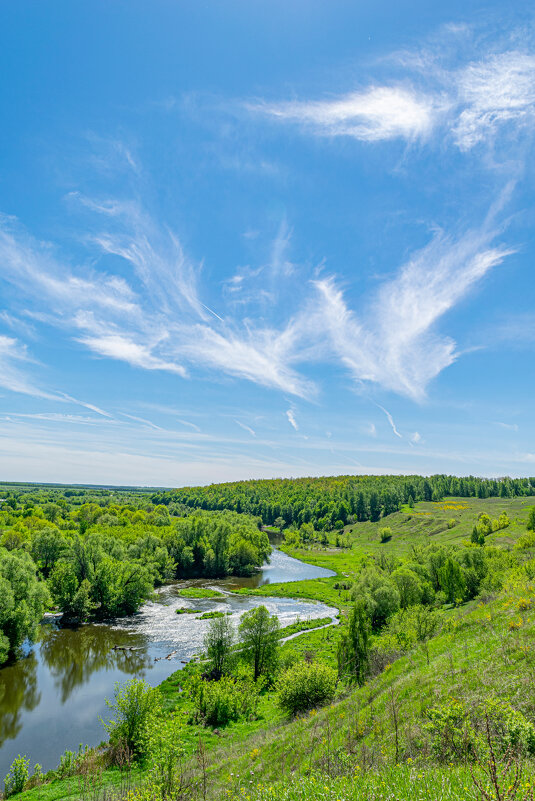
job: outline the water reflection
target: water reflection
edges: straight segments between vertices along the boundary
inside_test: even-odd
[[[147,652],[147,641],[145,637],[120,630],[114,630],[105,625],[89,625],[73,628],[49,628],[42,641],[40,649],[41,657],[53,676],[61,704],[65,703],[75,688],[88,682],[95,671],[116,669],[128,676],[136,675],[142,677],[152,661]],[[126,648],[133,648],[136,650],[122,650]]]
[[[0,747],[8,739],[13,739],[18,735],[22,727],[21,714],[23,710],[31,711],[37,707],[41,699],[37,681],[37,663],[36,656],[32,653],[14,665],[10,665],[0,670]]]
[[[105,735],[98,717],[109,714],[104,700],[113,696],[115,682],[123,682],[133,676],[145,677],[154,687],[201,649],[209,621],[200,621],[193,615],[175,615],[176,606],[191,606],[205,611],[219,609],[233,614],[232,620],[237,624],[240,614],[262,603],[286,625],[298,617],[324,617],[334,611],[324,605],[288,598],[264,598],[230,594],[216,599],[191,600],[180,597],[176,585],[162,588],[158,601],[147,602],[137,615],[105,624],[95,624],[73,628],[62,628],[56,624],[43,625],[30,655],[0,670],[0,779],[6,774],[13,759],[20,753],[30,756],[32,763],[39,762],[45,770],[56,767],[63,751],[77,747],[80,742],[96,746]],[[330,571],[304,564],[275,550],[269,565],[251,579],[234,578],[210,583],[224,590],[240,586],[255,586],[276,581],[292,581],[330,575]],[[211,582],[197,580],[188,584],[206,585]]]

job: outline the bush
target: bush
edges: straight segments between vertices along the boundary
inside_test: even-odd
[[[29,776],[29,759],[24,756],[18,755],[11,765],[8,773],[5,779],[5,796],[6,798],[12,795],[22,792]]]
[[[391,539],[392,535],[392,531],[390,527],[384,527],[379,530],[380,540],[381,543],[385,543],[389,541]]]
[[[142,680],[134,678],[123,685],[116,684],[114,704],[106,700],[107,705],[115,715],[115,719],[103,724],[109,736],[111,744],[115,746],[123,744],[135,758],[141,761],[146,757],[148,749],[147,739],[149,726],[161,709],[161,699],[160,692]]]
[[[337,680],[336,671],[329,667],[320,663],[313,662],[309,663],[301,663],[293,666],[284,672],[279,679],[278,686],[279,696],[278,703],[283,710],[291,714],[302,712],[330,701],[335,695]]]
[[[241,719],[251,720],[255,718],[258,705],[260,687],[249,679],[236,679],[226,675],[218,681],[207,681],[196,675],[191,679],[188,690],[195,704],[195,710],[192,722],[200,722],[207,726],[217,727],[226,726],[229,722]]]

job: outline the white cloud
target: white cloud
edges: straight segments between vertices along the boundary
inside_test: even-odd
[[[10,391],[35,397],[51,399],[57,399],[57,396],[43,390],[34,384],[21,366],[21,363],[26,363],[30,361],[26,346],[14,338],[0,335],[0,386]]]
[[[252,110],[262,112],[280,120],[300,123],[312,127],[317,133],[336,136],[344,135],[369,142],[399,138],[410,140],[427,138],[433,129],[440,106],[439,99],[420,93],[409,87],[399,86],[372,86],[362,91],[355,91],[333,99],[318,101],[289,102],[270,105],[266,103],[248,106]]]
[[[385,388],[417,400],[423,400],[428,383],[457,358],[456,344],[452,339],[435,333],[434,326],[441,317],[458,303],[486,273],[514,251],[489,245],[494,235],[483,230],[469,233],[454,241],[440,233],[435,235],[430,244],[413,256],[400,270],[395,278],[382,284],[361,322],[348,307],[341,291],[330,278],[315,282],[321,301],[315,313],[315,324],[322,320],[325,328],[329,331],[333,348],[357,381],[377,383]]]
[[[252,435],[250,436],[256,437],[256,432],[249,426],[237,420],[234,420],[235,423],[244,430],[250,434]]]
[[[299,427],[295,417],[295,414],[293,409],[288,409],[285,414],[291,426],[297,431],[299,430]]]
[[[151,352],[149,348],[134,341],[126,336],[118,334],[98,337],[81,337],[77,340],[99,355],[127,362],[132,366],[150,370],[164,370],[185,377],[186,373],[185,369],[180,365],[157,358]]]
[[[410,438],[410,442],[414,444],[419,444],[422,440],[422,438],[419,432],[416,431],[411,434]]]
[[[515,51],[511,51],[491,56],[484,60],[472,63],[459,71],[457,78],[458,97],[461,111],[453,127],[454,140],[461,150],[468,150],[484,140],[493,138],[499,128],[504,125],[514,123],[516,127],[534,122],[535,116],[535,57],[529,54]]]
[[[365,88],[326,99],[272,103],[262,102],[246,105],[250,111],[267,115],[278,121],[298,124],[318,135],[347,136],[371,143],[399,138],[409,141],[430,141],[435,134],[443,141],[449,137],[461,151],[467,151],[482,142],[492,143],[498,132],[509,125],[515,133],[529,124],[532,128],[535,117],[535,56],[528,51],[512,50],[483,52],[480,59],[460,66],[444,66],[450,51],[440,40],[435,40],[431,49],[424,47],[420,50],[393,54],[383,62],[395,64],[397,78],[402,74],[404,82],[377,81]],[[475,40],[472,44],[472,52],[481,50]]]
[[[389,412],[381,405],[377,404],[379,409],[383,411],[391,427],[394,434],[399,438],[403,438],[402,434],[398,430],[396,426],[393,418],[390,412]]]
[[[197,364],[221,369],[230,374],[253,381],[254,383],[292,393],[299,396],[308,397],[316,391],[313,384],[302,378],[288,364],[295,356],[294,350],[297,331],[291,324],[281,331],[265,329],[239,335],[231,331],[220,333],[207,326],[197,325],[178,346],[178,352]]]
[[[513,431],[517,432],[519,429],[518,425],[499,421],[496,421],[495,424],[496,425],[507,430]]]

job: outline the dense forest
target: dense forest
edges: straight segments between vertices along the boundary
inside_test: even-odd
[[[284,525],[310,523],[318,530],[331,530],[351,522],[375,521],[400,509],[402,504],[412,505],[420,501],[438,501],[446,497],[478,498],[530,496],[535,494],[535,478],[512,478],[491,479],[442,475],[428,476],[378,476],[360,475],[316,478],[259,480],[210,485],[205,487],[189,487],[168,492],[155,493],[152,497],[154,503],[170,504],[177,503],[193,508],[212,510],[226,509],[261,517],[265,524],[270,525],[282,520]]]
[[[260,520],[233,512],[207,512],[173,504],[153,504],[147,494],[128,489],[124,492],[90,489],[3,486],[0,514],[0,664],[6,661],[31,633],[47,608],[55,608],[62,612],[65,620],[81,621],[127,615],[136,611],[158,585],[180,578],[249,575],[265,561],[271,551],[267,535],[260,528]]]

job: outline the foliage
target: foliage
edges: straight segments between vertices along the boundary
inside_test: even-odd
[[[360,599],[355,602],[349,614],[347,630],[343,632],[339,640],[338,653],[338,665],[339,675],[346,677],[351,681],[356,681],[359,686],[363,684],[368,673],[370,645],[370,623],[364,600]]]
[[[170,798],[177,783],[177,775],[181,761],[184,756],[185,751],[182,739],[185,725],[178,715],[173,714],[166,718],[159,718],[150,722],[148,729],[148,750],[150,770],[150,783],[157,788],[160,797],[165,799]]]
[[[237,678],[230,676],[224,676],[218,681],[208,681],[196,675],[191,680],[188,688],[189,694],[194,703],[194,710],[193,720],[208,726],[215,727],[226,726],[229,722],[243,719],[249,720],[255,717],[258,705],[260,687],[248,678]]]
[[[235,630],[230,618],[220,613],[221,616],[213,619],[205,636],[204,645],[209,661],[212,677],[219,680],[225,672],[228,672],[233,662],[233,647],[235,640]]]
[[[217,510],[226,509],[261,517],[265,525],[278,525],[281,518],[286,526],[310,523],[318,530],[335,528],[338,521],[347,524],[352,517],[358,521],[375,521],[401,508],[401,504],[437,500],[447,497],[473,497],[482,498],[497,497],[530,496],[535,494],[535,478],[505,479],[488,479],[440,475],[428,476],[353,476],[292,479],[257,480],[185,488],[159,494],[158,500],[170,503],[175,502],[194,508]]]
[[[222,597],[223,594],[219,591],[208,588],[187,587],[179,589],[178,594],[183,597],[190,598],[198,599],[205,598],[211,598]]]
[[[34,563],[30,555],[22,550],[9,551],[0,547],[0,666],[27,637],[32,637],[36,625],[42,617],[46,606],[49,601],[49,594],[45,585],[38,580]]]
[[[159,691],[140,679],[134,678],[121,685],[116,683],[114,703],[106,701],[115,718],[103,724],[113,746],[124,745],[135,758],[141,761],[147,756],[149,747],[148,733],[150,726],[154,724],[161,706],[161,697]]]
[[[239,627],[242,652],[242,656],[252,664],[255,682],[260,676],[272,674],[276,665],[278,646],[279,622],[277,616],[270,616],[266,607],[262,605],[243,614]]]
[[[11,765],[8,773],[5,779],[5,788],[4,793],[6,798],[12,795],[22,792],[29,776],[29,766],[30,760],[24,756],[19,755],[15,759]]]
[[[290,714],[296,714],[321,705],[331,700],[335,695],[337,680],[337,675],[336,671],[324,664],[318,662],[304,663],[294,665],[286,670],[280,677],[277,683],[278,694],[278,702],[282,709]]]

